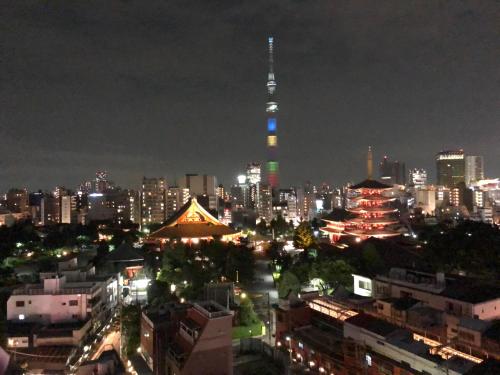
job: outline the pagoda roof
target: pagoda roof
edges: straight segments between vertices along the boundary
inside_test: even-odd
[[[239,233],[227,225],[222,223],[201,206],[194,197],[193,197],[173,215],[167,221],[163,227],[150,234],[150,237],[159,239],[166,238],[207,238],[215,236],[224,236]]]
[[[344,209],[337,208],[333,208],[331,212],[322,219],[323,220],[327,222],[331,221],[336,222],[338,222],[346,220],[346,219],[354,217],[354,215],[348,211]]]
[[[385,184],[376,180],[371,179],[367,179],[355,185],[349,187],[349,189],[355,190],[360,189],[389,189],[393,187],[390,185]]]
[[[356,197],[350,198],[350,200],[355,201],[379,201],[383,202],[392,201],[396,199],[395,197],[387,197],[380,194],[374,194],[372,195],[360,195]]]
[[[396,236],[401,234],[399,232],[388,229],[377,229],[367,230],[359,229],[356,229],[352,230],[347,230],[346,233],[356,236],[369,237],[382,238]]]
[[[349,220],[350,223],[361,224],[386,224],[397,223],[398,221],[399,220],[390,217],[384,216],[385,217],[375,218],[361,218],[359,217],[352,219]]]
[[[376,213],[387,214],[392,213],[397,211],[397,209],[389,207],[382,206],[376,207],[369,207],[359,206],[351,209],[349,211],[356,214],[371,213]]]

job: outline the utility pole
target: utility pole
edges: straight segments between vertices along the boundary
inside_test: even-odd
[[[268,334],[269,344],[271,344],[271,336],[272,324],[271,319],[270,302],[270,294],[271,293],[267,292],[267,298],[268,316]]]

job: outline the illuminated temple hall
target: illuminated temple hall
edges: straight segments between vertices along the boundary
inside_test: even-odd
[[[397,211],[388,204],[396,199],[391,195],[392,186],[380,182],[372,179],[372,151],[369,147],[367,160],[368,178],[361,182],[348,188],[348,206],[347,210],[337,210],[324,219],[327,226],[321,229],[324,233],[328,234],[332,242],[336,242],[343,236],[353,236],[362,240],[372,237],[379,238],[386,238],[401,234],[392,227],[399,222],[393,215]]]
[[[158,230],[150,234],[150,238],[164,242],[172,240],[180,240],[187,243],[196,243],[202,240],[211,240],[215,238],[219,238],[224,241],[229,241],[234,240],[239,236],[239,232],[224,224],[214,217],[199,204],[194,196],[193,197],[171,217],[167,221],[165,225]]]

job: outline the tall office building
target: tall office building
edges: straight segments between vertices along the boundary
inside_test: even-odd
[[[477,156],[467,155],[465,158],[465,182],[467,186],[468,186],[477,181],[484,179],[484,162],[482,156]]]
[[[261,164],[256,162],[247,164],[246,178],[248,194],[248,205],[250,209],[255,209],[257,204],[259,191],[259,187],[261,182]]]
[[[416,187],[420,187],[426,185],[427,185],[427,171],[424,169],[418,168],[414,168],[409,170],[409,184],[414,186]]]
[[[406,176],[405,163],[397,161],[390,161],[386,155],[383,159],[379,165],[379,176],[382,181],[389,184],[395,184],[404,185],[406,182]]]
[[[463,150],[448,150],[439,152],[436,156],[437,184],[443,186],[450,188],[454,187],[461,182],[465,182],[465,158]]]
[[[261,164],[259,163],[252,162],[247,165],[246,175],[246,179],[248,184],[257,184],[261,182]]]
[[[267,119],[267,146],[268,150],[267,173],[268,184],[273,190],[277,188],[279,183],[279,164],[277,160],[277,150],[278,146],[277,137],[277,123],[278,103],[275,98],[276,82],[274,72],[274,38],[269,36],[268,41],[269,63],[269,68],[267,84],[268,100],[266,105]]]
[[[156,223],[163,223],[166,219],[166,198],[167,184],[165,178],[148,178],[144,177],[142,182],[141,199],[141,225],[146,225]]]
[[[111,188],[111,183],[108,179],[108,175],[106,171],[98,171],[97,173],[96,171],[95,186],[94,191],[98,193],[102,193]]]

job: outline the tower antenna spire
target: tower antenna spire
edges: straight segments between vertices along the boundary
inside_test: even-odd
[[[268,184],[274,191],[278,186],[279,164],[277,160],[277,149],[278,145],[277,140],[277,121],[278,103],[275,98],[276,84],[274,69],[274,39],[272,36],[268,38],[268,51],[269,67],[267,83],[268,99],[266,104],[267,120],[267,145],[268,151],[267,172]]]
[[[371,146],[368,147],[367,160],[367,177],[368,179],[372,179],[373,177],[373,159],[372,150]]]

